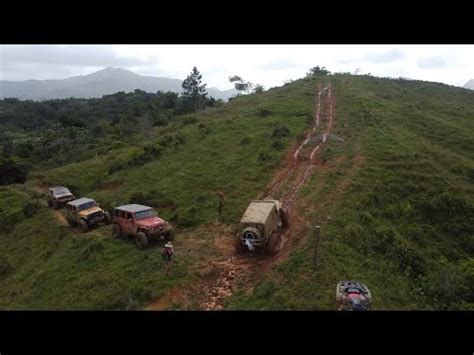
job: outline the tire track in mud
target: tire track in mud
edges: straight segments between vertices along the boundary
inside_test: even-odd
[[[309,225],[295,210],[289,210],[290,226],[281,236],[277,254],[272,257],[259,254],[232,255],[230,258],[212,263],[217,272],[217,276],[203,284],[203,299],[200,303],[200,308],[207,310],[220,310],[224,309],[223,303],[226,298],[232,295],[236,288],[237,284],[243,284],[244,291],[249,292],[253,289],[250,285],[254,284],[257,278],[273,265],[286,259],[295,245],[288,246],[290,239],[295,243],[299,242],[303,237]],[[280,200],[284,208],[289,209],[297,199],[297,194],[308,180],[316,166],[321,164],[319,157],[320,149],[326,142],[333,125],[333,104],[331,95],[332,91],[331,84],[322,89],[320,84],[318,88],[317,103],[314,124],[311,130],[307,133],[303,142],[299,145],[291,156],[285,159],[285,165],[276,175],[264,194],[264,198],[271,198],[285,187],[289,185],[289,191]],[[321,122],[321,113],[324,109],[328,110],[327,121],[324,131],[321,136],[320,130]],[[318,143],[311,151],[308,157],[302,156],[302,150],[313,142]]]

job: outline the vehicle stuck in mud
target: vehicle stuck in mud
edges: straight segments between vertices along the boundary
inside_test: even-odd
[[[277,251],[282,232],[288,225],[288,216],[287,211],[283,209],[279,201],[270,199],[266,200],[252,200],[240,221],[239,231],[235,239],[236,252],[243,252],[247,250],[264,250],[271,254],[275,254]]]

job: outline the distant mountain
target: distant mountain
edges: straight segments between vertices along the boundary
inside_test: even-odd
[[[124,69],[110,67],[84,76],[77,76],[61,80],[37,80],[15,81],[0,81],[0,99],[7,97],[15,97],[21,99],[41,100],[67,98],[71,97],[84,98],[96,98],[115,93],[121,91],[128,92],[140,89],[147,92],[168,91],[182,93],[182,80],[163,77],[143,76]],[[222,91],[216,88],[208,88],[207,91],[210,97],[226,100],[234,95],[238,92],[234,89]]]
[[[472,79],[468,81],[464,86],[464,88],[474,90],[474,79]]]

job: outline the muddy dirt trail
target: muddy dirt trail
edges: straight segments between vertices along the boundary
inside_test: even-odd
[[[295,249],[305,237],[311,225],[294,206],[299,199],[298,193],[308,180],[315,168],[322,163],[319,158],[321,148],[325,144],[333,126],[333,96],[331,85],[326,86],[319,85],[316,95],[313,126],[307,132],[302,142],[297,143],[286,157],[281,168],[277,172],[268,186],[257,198],[274,198],[278,196],[284,208],[289,210],[289,227],[281,236],[277,254],[273,256],[256,253],[237,254],[234,249],[233,236],[225,233],[216,237],[214,242],[223,253],[220,258],[210,261],[207,265],[210,270],[199,284],[191,286],[189,290],[173,290],[151,304],[145,309],[154,310],[168,309],[172,304],[172,300],[180,300],[189,305],[189,298],[197,300],[199,310],[224,310],[224,301],[238,289],[242,290],[246,294],[251,293],[255,284],[268,269],[287,259],[291,251]]]
[[[216,276],[202,284],[200,308],[207,310],[219,310],[224,309],[224,301],[239,287],[247,293],[252,291],[252,286],[265,271],[274,265],[286,259],[289,255],[290,251],[294,249],[304,237],[310,225],[293,207],[298,198],[298,193],[308,180],[315,168],[321,164],[319,157],[322,146],[326,143],[328,135],[333,127],[333,101],[331,84],[325,87],[319,87],[316,99],[314,125],[307,133],[303,141],[285,160],[284,165],[276,174],[264,193],[258,198],[272,198],[280,192],[286,191],[280,199],[284,208],[289,210],[289,227],[281,237],[277,255],[271,257],[266,255],[249,253],[235,254],[226,259],[212,263],[216,270]]]

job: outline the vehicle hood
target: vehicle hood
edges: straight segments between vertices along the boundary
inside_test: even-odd
[[[136,221],[137,225],[142,227],[149,228],[164,227],[168,225],[168,223],[164,220],[158,217],[147,217],[149,218],[144,218]]]
[[[102,212],[103,210],[99,207],[96,206],[80,211],[79,214],[81,217],[85,217],[93,213],[98,212]]]

